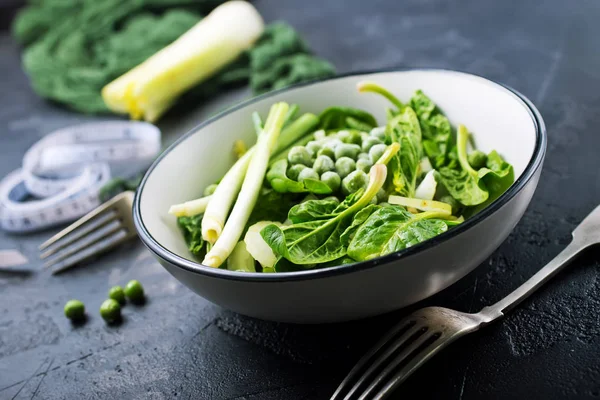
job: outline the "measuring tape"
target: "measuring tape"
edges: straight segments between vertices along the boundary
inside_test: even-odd
[[[111,121],[85,124],[65,128],[51,133],[33,145],[24,155],[22,168],[8,174],[0,183],[0,229],[12,232],[29,232],[72,221],[86,214],[100,205],[99,191],[111,178],[110,167],[119,165],[136,166],[145,166],[155,158],[161,149],[161,136],[158,128],[149,123],[128,121]]]

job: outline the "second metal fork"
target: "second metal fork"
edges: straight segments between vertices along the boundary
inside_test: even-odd
[[[399,385],[430,358],[455,340],[482,327],[503,316],[545,283],[562,269],[582,251],[590,246],[600,243],[600,206],[598,206],[574,229],[572,242],[541,270],[509,295],[495,304],[484,308],[479,313],[470,314],[440,307],[429,307],[418,310],[405,318],[393,328],[363,357],[342,382],[330,400],[380,400],[386,398]]]
[[[61,272],[85,260],[108,250],[136,236],[136,232],[132,217],[132,206],[134,194],[131,190],[117,195],[55,235],[40,246],[40,258],[46,259],[45,267],[53,266],[53,274]]]

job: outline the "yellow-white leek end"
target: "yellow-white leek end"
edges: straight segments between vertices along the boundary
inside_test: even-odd
[[[212,244],[216,242],[222,231],[229,212],[239,192],[254,152],[254,148],[244,154],[225,175],[215,190],[206,208],[201,225],[203,239]]]
[[[400,196],[390,195],[388,199],[388,203],[396,205],[400,205],[405,207],[414,208],[418,210],[425,211],[437,212],[444,215],[450,216],[452,213],[452,207],[446,203],[433,200],[426,200],[413,198],[409,198]]]
[[[204,213],[210,200],[212,196],[207,196],[194,200],[171,206],[169,210],[169,213],[178,217],[187,216],[189,217]]]
[[[269,245],[264,240],[260,233],[263,228],[272,224],[282,227],[282,224],[278,222],[266,221],[260,221],[249,227],[244,239],[247,251],[251,254],[253,258],[259,262],[263,268],[273,268],[277,261],[277,257]]]
[[[105,86],[102,90],[102,97],[108,108],[117,113],[128,113],[132,119],[143,119],[150,122],[156,121],[175,101],[183,93],[207,79],[238,57],[241,53],[250,48],[261,35],[264,29],[264,21],[253,5],[245,1],[233,0],[222,4],[175,41],[152,56],[142,63]]]
[[[270,156],[275,147],[283,125],[289,106],[285,103],[277,103],[272,106],[264,128],[253,151],[245,154],[251,154],[251,159],[240,192],[229,217],[220,236],[206,255],[202,264],[213,267],[219,267],[228,257],[239,240],[257,200],[266,172]],[[222,181],[217,188],[223,186]],[[209,206],[214,202],[210,201]],[[247,155],[244,155],[241,160]]]

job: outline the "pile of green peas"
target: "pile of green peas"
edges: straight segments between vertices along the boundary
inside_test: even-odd
[[[342,130],[326,136],[323,131],[315,132],[315,140],[309,142],[304,146],[293,146],[288,153],[288,165],[287,176],[291,179],[302,183],[306,179],[319,180],[329,186],[334,194],[340,193],[346,196],[366,187],[368,183],[368,173],[370,169],[384,153],[386,149],[385,141],[385,127],[376,127],[370,133],[351,130]]]

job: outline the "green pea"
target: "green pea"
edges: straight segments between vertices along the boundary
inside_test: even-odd
[[[362,142],[362,146],[361,147],[363,152],[368,153],[371,148],[375,145],[383,143],[382,142],[382,141],[376,137],[368,137],[367,139]]]
[[[340,130],[336,135],[341,141],[345,143],[349,143],[349,142],[351,135],[350,131],[346,130]]]
[[[304,180],[309,179],[319,180],[319,176],[315,170],[311,168],[305,168],[299,173],[298,180],[299,182],[303,182]]]
[[[72,299],[67,302],[64,307],[64,313],[66,317],[74,321],[78,321],[83,319],[85,315],[85,308],[84,304],[80,301],[75,299]]]
[[[332,138],[328,138],[324,140],[322,145],[322,149],[329,149],[334,152],[336,147],[343,143],[340,139],[334,137]]]
[[[352,144],[361,145],[362,141],[361,133],[358,131],[351,131],[347,143]]]
[[[125,294],[122,287],[120,286],[115,286],[109,289],[108,296],[109,298],[115,300],[121,304],[122,304],[126,303]]]
[[[356,164],[354,160],[348,157],[340,157],[335,163],[335,169],[338,175],[343,179],[353,171],[356,169]]]
[[[311,141],[306,144],[306,148],[312,156],[316,156],[321,148],[321,144],[319,142],[315,141]]]
[[[312,157],[308,150],[303,146],[295,146],[290,149],[288,156],[288,160],[290,164],[294,165],[298,164],[302,164],[308,166],[312,165]]]
[[[368,173],[373,164],[372,164],[370,160],[366,159],[358,159],[358,160],[356,163],[356,168],[357,170],[361,170],[366,173]]]
[[[121,306],[116,300],[112,299],[106,299],[101,305],[100,310],[100,314],[104,320],[108,323],[113,323],[119,321],[121,317]]]
[[[124,290],[125,294],[130,301],[134,302],[141,302],[144,298],[144,291],[143,287],[139,281],[135,280],[131,280],[126,285]]]
[[[382,207],[387,207],[391,206],[391,204],[387,202],[381,202],[378,204]]]
[[[348,157],[354,160],[356,160],[361,149],[359,145],[353,144],[346,144],[344,143],[337,146],[335,150],[335,156],[336,160],[343,157]]]
[[[217,187],[217,184],[212,184],[208,186],[207,186],[204,191],[203,194],[204,196],[208,196],[212,195],[215,191]]]
[[[377,196],[374,196],[370,199],[369,204],[377,205],[378,201]]]
[[[320,155],[322,156],[318,156],[313,166],[313,169],[320,175],[328,171],[331,171],[335,169],[335,165],[333,160],[329,157],[324,155]]]
[[[331,171],[325,171],[321,176],[321,181],[329,186],[333,192],[336,192],[339,188],[341,184],[341,179],[339,175],[335,172]]]
[[[384,140],[385,142],[385,126],[381,126],[383,127],[376,127],[371,130],[370,133],[371,136],[377,138],[383,142]]]
[[[486,167],[485,166],[487,162],[487,155],[481,151],[477,150],[474,151],[468,154],[468,161],[471,166],[475,169],[477,170],[481,168]]]
[[[343,179],[341,187],[342,187],[342,191],[346,196],[357,191],[362,188],[366,188],[369,179],[366,173],[360,170],[355,170]]]
[[[332,159],[336,158],[335,157],[335,153],[333,149],[328,147],[323,147],[317,152],[317,156],[326,156]]]
[[[370,161],[370,157],[368,153],[359,153],[358,158],[357,156],[357,161],[361,159],[365,159]]]
[[[290,167],[287,172],[287,176],[291,179],[297,181],[300,173],[303,169],[307,168],[305,165],[301,164],[297,164]]]
[[[381,157],[384,153],[386,149],[386,145],[384,144],[377,144],[373,146],[372,146],[370,150],[369,151],[369,155],[372,163],[375,164]]]

